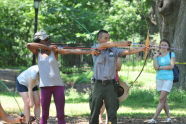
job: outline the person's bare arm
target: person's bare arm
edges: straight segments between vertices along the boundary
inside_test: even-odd
[[[145,51],[145,50],[149,50],[145,47],[140,47],[135,49],[129,50],[124,50],[122,53],[122,55],[129,55],[134,54]]]
[[[171,64],[168,66],[159,66],[159,70],[172,70],[174,67],[175,62],[175,58],[171,58]]]
[[[33,86],[36,86],[36,80],[32,80],[28,85],[28,90],[29,102],[29,106],[32,107],[34,106],[33,91],[31,90],[35,87]]]
[[[37,43],[29,43],[28,42],[27,47],[33,54],[37,54],[38,53],[38,49],[46,50],[47,51],[51,51],[51,47],[48,46],[43,44]]]
[[[6,113],[0,103],[0,118],[4,121],[8,122],[9,123],[20,123],[23,119],[23,117],[19,117],[21,116],[15,118],[11,117],[7,114]]]
[[[116,47],[126,47],[131,45],[131,41],[124,41],[120,42],[111,42],[101,43],[98,48],[98,49],[102,49]]]
[[[58,53],[61,54],[90,54],[95,55],[99,54],[99,51],[95,50],[88,50],[74,49],[58,49]]]
[[[1,105],[0,103],[0,119],[1,117],[4,121],[4,117],[5,119],[7,115],[6,114],[4,110]]]

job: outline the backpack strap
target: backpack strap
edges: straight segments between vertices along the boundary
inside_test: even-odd
[[[169,52],[170,60],[170,65],[171,63],[171,54],[173,53]]]
[[[171,54],[173,53],[169,52],[170,60],[171,58]]]

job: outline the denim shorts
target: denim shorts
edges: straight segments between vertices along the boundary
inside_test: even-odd
[[[16,87],[18,92],[28,92],[28,88],[25,86],[21,84],[20,84],[18,80],[16,80]],[[36,91],[39,90],[38,86],[35,86],[32,90],[32,91]]]

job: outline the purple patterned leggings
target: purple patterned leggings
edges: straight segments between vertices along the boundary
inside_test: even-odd
[[[49,111],[51,99],[52,94],[53,95],[55,104],[56,105],[56,109],[58,121],[58,124],[65,124],[64,106],[65,104],[64,87],[65,86],[53,86],[49,87],[41,87],[41,99],[42,113],[42,117],[40,121],[40,124],[47,124],[47,120],[49,116]]]

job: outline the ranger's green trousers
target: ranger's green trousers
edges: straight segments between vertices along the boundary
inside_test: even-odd
[[[113,124],[117,124],[117,111],[119,107],[119,102],[117,96],[116,91],[114,87],[114,82],[109,81],[105,83],[104,84],[100,82],[96,82],[92,83],[92,91],[90,96],[90,100],[89,102],[91,111],[90,124],[99,124],[99,118],[100,110],[103,104],[103,99],[105,104],[105,105],[108,116],[108,122],[111,122]]]

